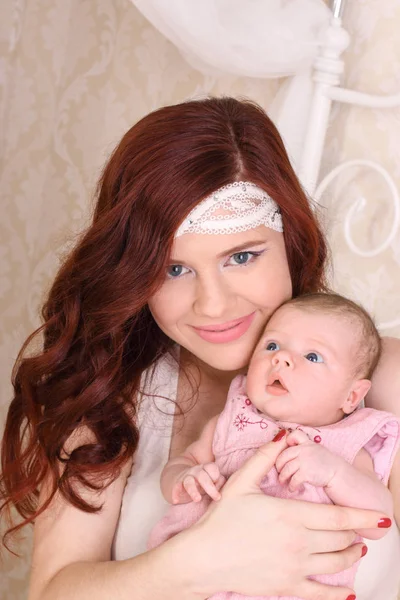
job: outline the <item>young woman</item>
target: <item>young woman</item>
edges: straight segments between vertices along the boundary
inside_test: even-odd
[[[14,504],[25,522],[36,522],[29,600],[104,599],[202,599],[224,589],[251,595],[295,595],[308,600],[344,600],[355,597],[352,589],[327,586],[308,579],[308,575],[341,571],[361,558],[361,544],[353,544],[356,529],[388,526],[387,516],[378,512],[270,498],[262,494],[257,486],[285,446],[283,439],[266,445],[225,484],[220,501],[211,507],[199,523],[148,553],[144,550],[149,531],[165,510],[159,487],[159,475],[165,463],[198,437],[205,423],[221,410],[232,378],[246,369],[252,350],[270,315],[286,298],[324,288],[325,242],[306,198],[294,174],[277,131],[263,111],[255,104],[227,98],[195,101],[160,109],[144,118],[125,135],[107,165],[99,185],[98,201],[92,224],[60,270],[43,310],[44,350],[37,355],[18,359],[14,375],[15,397],[10,406],[2,448],[2,492],[6,508]],[[384,353],[375,391],[383,408],[399,413],[400,408],[391,404],[400,390],[400,381],[388,390],[384,383],[400,355],[400,345],[391,341],[390,358]],[[378,562],[358,574],[374,572],[381,587],[386,585],[388,563],[381,549]],[[381,541],[392,561],[399,545],[394,526]]]

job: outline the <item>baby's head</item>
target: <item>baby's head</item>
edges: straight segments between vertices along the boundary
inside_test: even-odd
[[[283,304],[271,317],[252,356],[247,375],[247,394],[254,405],[263,413],[274,419],[318,427],[339,421],[345,415],[354,411],[367,393],[371,385],[370,379],[379,359],[381,351],[381,340],[372,319],[364,309],[353,302],[337,294],[316,293],[295,298]]]

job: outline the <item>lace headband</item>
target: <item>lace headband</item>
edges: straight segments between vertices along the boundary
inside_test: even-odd
[[[255,228],[262,225],[279,232],[283,232],[282,216],[277,203],[263,190],[254,183],[240,181],[223,186],[204,199],[189,213],[176,232],[175,237],[179,237],[184,234],[189,233],[218,234],[227,234],[240,232]]]

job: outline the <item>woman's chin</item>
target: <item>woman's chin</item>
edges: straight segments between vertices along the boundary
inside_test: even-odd
[[[233,373],[246,371],[255,347],[263,330],[264,322],[253,322],[251,327],[240,336],[240,338],[228,341],[220,340],[218,335],[214,336],[217,339],[209,340],[199,338],[194,340],[191,338],[190,343],[187,347],[192,356],[196,357],[211,368],[220,371],[231,372]]]
[[[229,345],[212,348],[206,352],[197,352],[197,358],[210,368],[217,371],[232,372],[233,376],[238,373],[245,373],[247,369],[252,353],[252,348],[247,349],[242,347],[229,347]]]

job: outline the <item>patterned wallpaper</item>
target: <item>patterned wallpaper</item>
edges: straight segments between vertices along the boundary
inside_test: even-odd
[[[93,189],[101,167],[121,135],[143,115],[159,106],[210,93],[249,96],[267,109],[280,85],[280,80],[266,81],[248,78],[203,76],[188,65],[176,49],[151,26],[128,0],[4,0],[0,5],[0,127],[1,149],[0,181],[2,216],[0,223],[0,365],[1,373],[0,420],[2,424],[11,392],[10,371],[20,346],[30,331],[39,324],[39,306],[60,258],[86,223],[92,203]],[[361,247],[371,247],[381,241],[389,227],[392,214],[386,188],[376,176],[360,171],[350,173],[324,195],[326,221],[333,249],[336,288],[362,301],[382,322],[400,318],[400,235],[385,253],[374,259],[362,259],[351,254],[344,242],[341,224],[346,207],[360,194],[367,199],[367,218],[359,213],[356,218],[355,236]],[[345,16],[346,27],[354,37],[346,58],[346,85],[374,93],[394,93],[400,89],[400,5],[398,0],[350,0]],[[376,110],[335,106],[323,164],[323,173],[344,159],[363,157],[377,160],[388,168],[400,189],[400,164],[398,148],[400,133],[400,110]],[[18,559],[7,556],[0,566],[0,597],[4,600],[22,600],[26,595],[31,537],[27,531],[27,538],[21,547],[24,558]],[[400,326],[385,332],[400,337]]]

